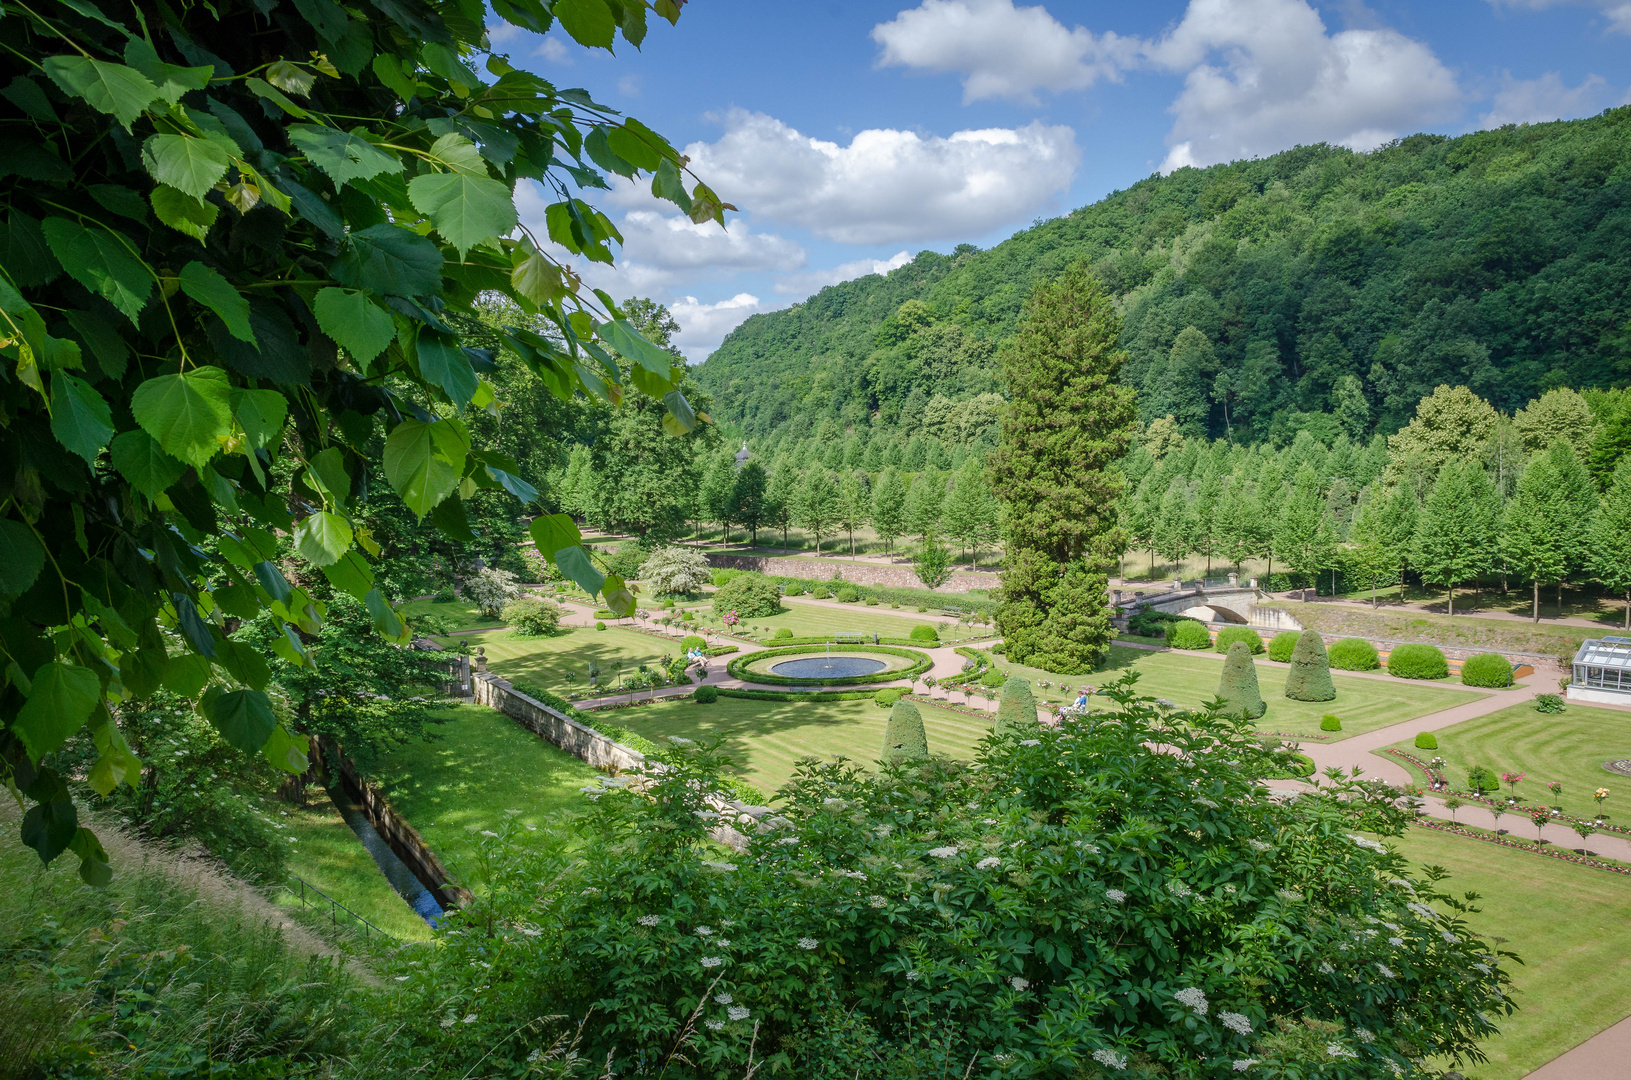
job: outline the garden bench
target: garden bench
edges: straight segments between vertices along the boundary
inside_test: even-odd
[[[841,633],[832,635],[831,643],[845,645],[859,645],[864,644],[868,641],[866,635],[858,633]]]

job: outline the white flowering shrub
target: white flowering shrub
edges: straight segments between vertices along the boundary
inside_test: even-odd
[[[466,598],[476,605],[483,615],[494,618],[498,617],[507,603],[519,596],[521,591],[512,572],[484,566],[466,581],[463,590]]]
[[[689,595],[699,594],[711,580],[711,569],[705,556],[694,549],[676,545],[669,545],[652,552],[639,567],[638,575],[647,593],[654,596]]]
[[[580,1058],[615,1076],[649,1074],[684,1080],[747,1075],[751,1058],[765,1076],[861,1080],[946,1076],[1052,1078],[1247,1076],[1360,1080],[1437,1075],[1432,1069],[1479,1060],[1477,1045],[1510,1010],[1501,958],[1434,874],[1417,875],[1383,842],[1353,841],[1401,834],[1412,816],[1387,787],[1351,779],[1287,801],[1257,782],[1281,767],[1246,724],[1215,715],[1175,713],[1133,693],[1130,681],[1109,691],[1118,711],[1066,720],[1061,727],[987,738],[971,763],[935,759],[883,769],[805,762],[764,824],[734,820],[747,842],[722,874],[711,830],[734,821],[701,817],[725,759],[707,743],[664,752],[669,770],[643,784],[603,788],[547,865],[518,844],[514,874],[493,865],[486,881],[517,880],[512,894],[479,887],[476,901],[450,917],[444,948],[409,952],[426,1002],[452,1011],[477,1001],[487,1031],[521,1029],[539,1015],[567,1016]],[[434,1075],[460,1075],[477,1063],[426,1055]],[[539,937],[509,928],[546,927]]]

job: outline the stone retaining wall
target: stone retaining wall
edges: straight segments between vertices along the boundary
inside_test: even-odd
[[[322,747],[332,751],[332,759],[338,762],[338,769],[343,786],[390,848],[445,909],[467,903],[474,898],[469,890],[457,884],[416,829],[391,806],[387,798],[371,783],[361,778],[351,761],[337,744],[324,741]]]
[[[710,566],[723,569],[751,570],[769,575],[823,581],[831,580],[835,575],[852,584],[884,587],[922,589],[923,585],[910,566],[882,566],[875,564],[806,559],[740,555],[729,553],[707,553]],[[995,589],[999,583],[999,576],[993,573],[957,571],[953,573],[938,591],[952,593]]]
[[[597,768],[615,775],[640,769],[646,765],[645,755],[611,739],[523,693],[514,689],[509,682],[493,674],[483,673],[472,677],[472,686],[475,701],[501,711],[535,734]]]

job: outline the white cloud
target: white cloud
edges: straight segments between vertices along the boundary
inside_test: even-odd
[[[765,303],[752,294],[742,292],[728,299],[710,304],[701,303],[693,295],[668,303],[669,312],[681,328],[673,339],[689,359],[700,360],[717,348],[724,336],[751,315],[785,306],[778,303]]]
[[[1012,0],[926,0],[917,8],[900,12],[893,21],[874,26],[871,37],[884,48],[878,64],[897,65],[932,72],[957,72],[963,74],[964,104],[992,97],[1035,103],[1034,90],[1066,91],[1091,87],[1100,77],[1119,81],[1119,68],[1130,62],[1137,42],[1109,32],[1100,37],[1079,26],[1069,30],[1041,6],[1016,8]]]
[[[891,129],[871,129],[856,134],[847,146],[806,136],[771,116],[734,109],[725,119],[726,132],[717,142],[687,146],[692,170],[724,198],[752,214],[804,227],[838,242],[866,244],[973,237],[1032,215],[1068,188],[1080,157],[1071,128],[1034,123],[1022,128],[959,131],[947,138]]]
[[[1605,80],[1597,75],[1589,75],[1576,87],[1568,88],[1557,71],[1529,80],[1514,79],[1508,71],[1503,76],[1503,87],[1492,96],[1491,110],[1480,117],[1479,124],[1486,129],[1511,124],[1538,123],[1587,115],[1596,111],[1606,85]]]
[[[639,76],[634,74],[622,76],[618,81],[617,86],[620,93],[628,97],[639,97],[642,89],[642,82]]]
[[[1600,10],[1608,23],[1608,31],[1631,34],[1631,3],[1626,0],[1490,0],[1491,4],[1498,8],[1506,7],[1538,11],[1561,6],[1583,6]]]
[[[1454,77],[1427,46],[1389,29],[1348,29],[1331,35],[1306,0],[1192,0],[1183,21],[1163,39],[1149,43],[1145,51],[1151,65],[1186,73],[1185,87],[1169,110],[1175,115],[1164,171],[1272,153],[1292,145],[1326,141],[1365,150],[1431,122],[1450,118],[1459,108],[1462,95]]]
[[[778,279],[773,286],[778,294],[801,298],[816,292],[825,287],[869,275],[885,275],[911,262],[912,258],[909,252],[903,250],[888,259],[875,259],[865,258],[844,263],[832,268],[788,275]]]
[[[553,63],[572,64],[572,56],[566,45],[556,37],[550,36],[543,39],[535,51],[537,55]]]

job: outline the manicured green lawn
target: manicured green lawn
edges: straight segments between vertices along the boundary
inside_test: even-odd
[[[414,601],[401,605],[400,610],[417,632],[424,632],[432,629],[452,631],[462,631],[501,626],[501,620],[486,617],[481,614],[475,605],[461,598],[448,602],[438,602],[428,599]],[[414,622],[426,616],[445,626],[427,626],[422,629]]]
[[[1631,1013],[1631,885],[1621,876],[1545,859],[1494,845],[1417,828],[1393,843],[1416,865],[1438,865],[1451,872],[1446,892],[1479,892],[1483,911],[1469,920],[1482,936],[1506,939],[1502,947],[1517,953],[1525,963],[1510,966],[1518,1012],[1500,1022],[1501,1034],[1483,1045],[1490,1062],[1460,1070],[1481,1080],[1517,1080]]]
[[[908,637],[913,626],[928,624],[936,627],[943,642],[954,642],[989,637],[994,633],[990,628],[957,623],[954,619],[941,615],[938,610],[922,614],[904,609],[897,611],[884,605],[870,607],[862,603],[836,607],[825,604],[802,602],[802,598],[795,597],[784,600],[784,612],[770,617],[745,620],[746,630],[751,636],[765,638],[779,628],[786,627],[799,637],[849,633],[876,634],[891,637]],[[709,607],[698,611],[699,618],[715,626],[720,624]]]
[[[679,653],[679,638],[665,640],[610,625],[603,632],[590,627],[567,627],[548,637],[523,637],[504,631],[469,636],[458,640],[484,648],[491,671],[509,680],[537,686],[565,697],[571,691],[588,692],[588,669],[592,660],[599,665],[602,687],[617,685],[619,664],[626,675],[633,675],[641,662],[654,665],[663,663]]]
[[[717,740],[738,765],[737,773],[769,794],[791,778],[796,760],[807,757],[831,758],[840,755],[870,767],[879,756],[888,711],[875,705],[870,699],[832,702],[778,702],[724,697],[707,706],[688,700],[640,707],[611,714],[615,723],[657,742],[673,734],[698,741]],[[990,721],[944,709],[921,707],[931,753],[967,758],[990,729]]]
[[[1286,667],[1261,661],[1256,665],[1260,690],[1269,709],[1257,726],[1261,730],[1294,735],[1326,734],[1334,741],[1462,704],[1482,696],[1474,692],[1411,681],[1366,679],[1332,673],[1338,696],[1329,702],[1301,702],[1284,698]],[[1139,674],[1138,691],[1189,708],[1215,696],[1222,669],[1221,657],[1177,651],[1154,652],[1113,645],[1099,671],[1089,676],[1062,676],[996,659],[1004,670],[1030,678],[1040,700],[1054,702],[1072,700],[1079,686],[1104,684],[1132,669]],[[1320,719],[1329,712],[1342,720],[1342,732],[1320,733]],[[1055,684],[1045,689],[1036,684],[1044,681]]]
[[[1417,750],[1409,739],[1394,745],[1427,760],[1438,755],[1446,760],[1451,784],[1465,789],[1469,769],[1482,764],[1498,773],[1523,772],[1529,777],[1515,788],[1524,801],[1563,806],[1568,811],[1582,816],[1598,809],[1591,796],[1596,787],[1610,788],[1611,795],[1601,808],[1609,812],[1612,820],[1623,820],[1631,810],[1616,812],[1616,807],[1631,806],[1631,779],[1603,769],[1605,761],[1631,757],[1631,714],[1570,703],[1562,715],[1542,715],[1526,702],[1437,732],[1438,750]],[[1561,782],[1563,789],[1560,800],[1545,788],[1546,781]]]
[[[474,855],[482,829],[492,830],[509,815],[523,824],[542,825],[556,815],[579,811],[584,804],[580,788],[597,782],[600,774],[586,763],[535,736],[498,711],[483,706],[467,705],[450,708],[444,722],[430,729],[429,738],[410,742],[389,755],[381,764],[375,777],[396,809],[413,825],[455,877],[463,883],[474,878]]]
[[[428,940],[431,935],[426,924],[395,891],[320,786],[308,788],[308,805],[304,808],[275,804],[287,814],[277,819],[287,824],[296,842],[289,847],[288,868],[324,893],[395,937],[407,940]],[[273,900],[283,906],[298,907],[299,903],[287,894],[274,891]],[[320,902],[306,908],[327,917],[327,905]]]

